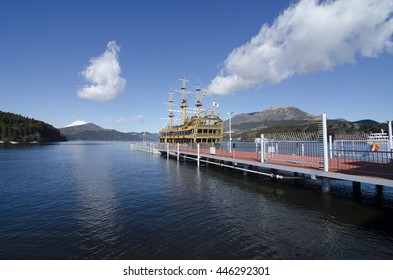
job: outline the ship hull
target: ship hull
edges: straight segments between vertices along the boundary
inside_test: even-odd
[[[218,116],[214,115],[210,115],[205,117],[200,118],[194,117],[189,119],[184,125],[170,127],[160,130],[160,143],[184,143],[188,144],[197,143],[216,144],[221,143],[223,136],[223,122]]]

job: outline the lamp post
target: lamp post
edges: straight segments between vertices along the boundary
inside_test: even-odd
[[[226,114],[230,115],[229,116],[229,151],[232,152],[232,144],[231,129],[231,115],[234,113],[232,112]]]

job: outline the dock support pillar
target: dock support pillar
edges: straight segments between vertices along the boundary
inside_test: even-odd
[[[197,147],[197,165],[199,168],[200,164],[200,145],[198,142]]]
[[[177,144],[177,161],[179,161],[180,153],[180,146],[178,142]]]
[[[381,202],[383,199],[383,186],[381,185],[376,185],[376,197],[379,202]]]
[[[248,165],[244,165],[243,168],[246,169],[250,169],[250,166]],[[245,170],[243,170],[243,174],[244,176],[248,174],[249,173]]]
[[[324,178],[326,177],[322,178],[322,189],[323,193],[327,193],[330,192],[331,184],[330,178]]]
[[[277,170],[275,169],[271,169],[271,177],[274,181],[277,177],[276,178],[277,173]]]
[[[359,194],[357,193],[361,193],[361,183],[359,182],[352,181],[354,182],[352,182],[353,192]]]
[[[167,159],[169,159],[169,143],[167,143]]]

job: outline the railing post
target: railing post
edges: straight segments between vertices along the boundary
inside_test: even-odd
[[[322,119],[323,137],[323,151],[324,167],[324,171],[327,172],[329,171],[328,160],[328,145],[327,128],[327,124],[326,113],[323,113],[322,115]]]
[[[255,148],[256,152],[256,159],[258,162],[258,144],[259,143],[255,142],[255,146],[256,150]]]
[[[391,152],[393,150],[393,146],[392,131],[392,121],[388,121],[388,125],[389,139],[389,146]]]
[[[200,143],[197,143],[197,165],[199,168],[200,164]]]
[[[264,134],[261,134],[261,163],[264,163],[265,159],[265,147]]]
[[[333,157],[333,148],[332,135],[329,135],[329,144],[330,158],[331,160]]]

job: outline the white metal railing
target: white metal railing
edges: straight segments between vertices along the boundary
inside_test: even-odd
[[[160,153],[158,149],[159,146],[158,143],[140,142],[135,142],[130,144],[130,149],[138,150],[154,154],[158,154]]]

